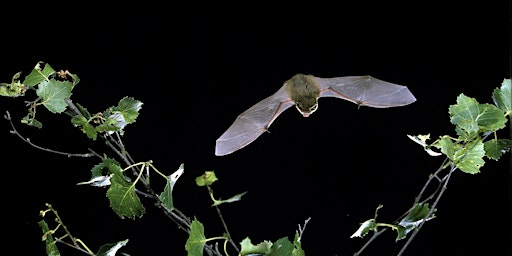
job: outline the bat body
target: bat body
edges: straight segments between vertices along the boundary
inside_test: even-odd
[[[294,105],[303,116],[307,117],[318,109],[318,99],[322,97],[334,97],[350,101],[360,106],[366,106],[378,108],[398,107],[414,103],[416,99],[406,86],[399,85],[387,82],[368,76],[351,76],[331,78],[321,78],[310,75],[298,74],[287,80],[277,92],[254,105],[239,115],[231,126],[217,139],[215,152],[217,156],[227,155],[246,146],[255,140],[268,129],[275,119],[284,111]]]

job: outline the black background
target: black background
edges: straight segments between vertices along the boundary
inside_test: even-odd
[[[194,179],[205,171],[215,171],[220,180],[213,185],[215,196],[225,198],[248,190],[242,201],[220,207],[236,242],[248,236],[255,243],[293,236],[299,225],[311,217],[301,242],[307,255],[351,255],[368,239],[349,238],[361,222],[372,217],[377,205],[384,204],[378,215],[382,222],[391,222],[408,208],[430,174],[439,167],[443,159],[429,156],[405,135],[430,134],[433,139],[445,134],[455,135],[447,111],[461,92],[483,103],[492,103],[491,93],[510,73],[510,1],[401,3],[356,1],[325,5],[318,2],[297,4],[249,2],[226,5],[198,2],[183,4],[144,2],[114,6],[88,0],[87,4],[63,2],[1,4],[3,12],[0,81],[8,83],[18,70],[26,76],[38,61],[46,61],[56,70],[67,69],[82,79],[73,92],[73,99],[94,113],[113,105],[124,96],[132,96],[144,103],[136,123],[127,127],[123,142],[136,161],[152,160],[160,171],[170,174],[183,162],[186,170],[175,187],[174,198],[177,209],[203,222],[207,237],[222,235],[223,230],[205,188],[195,186]],[[75,185],[90,178],[90,170],[98,159],[68,158],[35,149],[9,133],[9,123],[4,120],[0,125],[2,147],[4,236],[4,251],[11,246],[21,255],[44,255],[44,244],[40,241],[39,212],[48,201],[56,208],[72,233],[88,244],[94,252],[101,244],[130,239],[122,251],[134,255],[186,255],[184,247],[187,236],[148,201],[144,201],[148,213],[138,220],[121,220],[110,209],[103,189]],[[408,248],[405,255],[510,255],[510,152],[499,161],[488,160],[479,174],[455,173],[438,207],[437,218],[426,225]],[[323,77],[369,75],[391,82],[408,86],[418,101],[402,108],[382,109],[360,108],[349,102],[331,98],[320,99],[319,110],[305,120],[296,110],[285,111],[273,124],[269,132],[242,150],[223,157],[214,156],[215,141],[242,111],[275,91],[296,72]],[[65,115],[55,115],[40,109],[37,118],[44,123],[41,130],[16,124],[21,133],[40,146],[73,153],[86,153],[88,147],[106,153],[102,142],[92,142],[71,126]],[[405,241],[395,242],[395,232],[386,232],[363,255],[395,255]],[[24,98],[1,98],[0,112],[9,110],[14,120],[25,116]],[[75,251],[63,250],[64,255],[80,255]],[[508,128],[500,133],[500,137],[510,137]],[[157,187],[161,182],[156,174],[152,180]]]

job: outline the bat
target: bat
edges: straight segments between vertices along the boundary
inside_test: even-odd
[[[350,76],[330,78],[320,78],[312,75],[296,74],[291,79],[287,80],[281,88],[272,95],[260,101],[239,115],[232,124],[216,141],[215,155],[220,156],[232,153],[250,144],[266,131],[278,116],[293,105],[306,118],[318,109],[318,99],[324,97],[333,97],[347,100],[361,106],[367,106],[377,108],[383,108],[403,106],[413,103],[416,99],[406,86],[391,83],[369,76]]]

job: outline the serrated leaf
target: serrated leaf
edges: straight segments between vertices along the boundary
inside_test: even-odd
[[[195,217],[191,224],[190,229],[190,233],[188,238],[186,242],[185,248],[188,253],[187,255],[190,256],[198,256],[203,255],[203,252],[204,246],[206,242],[206,238],[204,234],[204,228],[203,223],[199,222]]]
[[[430,138],[430,134],[426,134],[428,135],[416,135],[418,136],[407,135],[411,140],[422,146],[427,153],[432,156],[437,156],[441,155],[441,153],[433,151],[427,143],[427,139],[428,141]]]
[[[80,182],[76,184],[78,185],[89,185],[99,187],[103,187],[111,185],[110,179],[114,175],[112,174],[104,176],[97,176],[93,178],[92,178],[88,181],[84,182]]]
[[[128,239],[115,243],[113,243],[102,245],[99,249],[96,255],[99,256],[115,256],[118,250],[126,245],[128,241]]]
[[[109,175],[114,173],[114,170],[119,170],[121,169],[120,165],[115,159],[109,158],[104,158],[101,163],[100,163],[96,165],[91,169],[92,177],[92,178],[100,176]]]
[[[47,224],[47,223],[43,220],[38,222],[38,223],[41,228],[43,232],[43,239],[42,239],[45,243],[46,250],[46,254],[49,256],[59,256],[61,255],[57,247],[54,239]]]
[[[97,139],[97,132],[95,129],[88,121],[84,116],[80,115],[74,115],[71,119],[72,124],[77,127],[80,127],[80,130],[87,135],[87,137],[92,139],[95,140]]]
[[[141,203],[139,198],[135,192],[135,184],[126,180],[120,168],[111,167],[108,171],[111,171],[113,175],[110,179],[111,183],[110,187],[107,192],[107,196],[110,202],[111,208],[122,218],[126,217],[130,218],[141,217],[145,213],[145,209]]]
[[[492,97],[495,105],[505,112],[509,113],[512,111],[511,102],[512,101],[511,97],[511,80],[509,79],[504,79],[500,88],[496,88],[493,93]]]
[[[454,155],[454,163],[461,171],[472,174],[478,173],[480,168],[486,163],[483,159],[484,155],[485,155],[484,146],[481,139],[477,139],[468,143],[463,147],[456,151]]]
[[[478,136],[478,133],[487,132],[492,132],[505,127],[506,119],[502,110],[495,106],[490,104],[480,104],[473,98],[461,94],[457,99],[457,105],[451,105],[449,109],[450,117],[451,122],[456,125],[456,131],[458,135],[467,140],[470,140]]]
[[[57,81],[53,79],[49,81],[44,81],[39,84],[36,94],[42,99],[41,103],[52,113],[61,113],[66,109],[67,105],[64,99],[68,99],[71,95],[72,85],[69,81]]]
[[[21,119],[21,123],[31,126],[39,128],[42,128],[42,123],[34,118],[32,114],[29,114],[27,115]]]
[[[118,126],[118,122],[114,119],[110,118],[107,118],[103,123],[95,127],[95,129],[98,133],[105,132],[109,132],[111,133],[116,131],[120,131],[122,129]]]
[[[397,228],[398,234],[396,240],[397,241],[405,238],[408,233],[413,230],[420,225],[423,221],[427,221],[432,219],[436,216],[432,215],[426,218],[430,210],[428,204],[424,203],[417,203],[413,208],[398,224]]]
[[[294,249],[294,245],[285,237],[283,237],[274,242],[271,248],[271,253],[267,255],[270,256],[291,256]]]
[[[452,139],[446,136],[440,138],[437,143],[436,142],[433,146],[440,149],[442,153],[446,155],[449,159],[454,160],[454,153],[457,147],[458,148],[459,147],[458,144],[453,143]]]
[[[214,172],[212,171],[205,171],[205,173],[203,175],[196,177],[195,181],[197,186],[208,186],[212,184],[218,180]]]
[[[87,123],[83,125],[81,129],[87,136],[89,138],[95,140],[97,139],[97,131],[95,129],[91,124]]]
[[[250,238],[248,237],[247,237],[241,241],[241,248],[240,255],[244,256],[247,255],[254,254],[258,255],[259,254],[264,255],[268,255],[271,251],[272,243],[269,241],[264,241],[256,245],[253,245]]]
[[[90,119],[91,117],[91,115],[90,112],[87,110],[88,109],[78,103],[75,103],[75,105],[83,116],[87,119]]]
[[[80,78],[75,74],[67,72],[67,76],[68,75],[72,78],[73,82],[73,87],[77,85],[80,81]]]
[[[71,123],[75,126],[82,126],[88,123],[88,121],[84,116],[78,115],[73,115],[71,119]]]
[[[49,77],[55,73],[55,71],[49,64],[45,64],[41,61],[39,61],[29,75],[26,76],[23,82],[24,85],[25,83],[28,87],[32,87],[42,82],[43,81],[49,81]],[[40,66],[44,64],[43,68]]]
[[[173,205],[173,199],[172,194],[173,188],[175,184],[178,179],[184,172],[184,164],[181,164],[179,168],[179,169],[169,176],[168,176],[166,180],[167,180],[166,185],[163,192],[159,195],[159,198],[164,205],[165,205],[167,209],[171,210],[174,208]]]
[[[509,151],[512,146],[512,141],[507,139],[492,139],[492,140],[485,142],[484,145],[485,155],[489,158],[495,160],[499,160],[499,159],[502,155],[503,154]]]
[[[247,192],[248,191],[241,193],[231,197],[225,200],[218,199],[212,199],[214,200],[214,204],[213,202],[212,206],[216,206],[220,205],[224,203],[230,203],[238,201],[240,201],[243,195],[245,195]]]
[[[449,107],[450,120],[452,124],[456,125],[456,131],[459,136],[463,136],[467,138],[471,138],[475,137],[478,133],[478,125],[476,119],[479,113],[478,103],[475,98],[468,97],[461,93],[457,98],[457,104]]]
[[[298,232],[296,232],[293,243],[295,247],[293,251],[292,252],[292,256],[305,256],[305,252],[303,250],[301,246],[301,242],[299,241],[300,237]]]
[[[143,104],[143,103],[131,97],[123,97],[118,104],[117,108],[114,108],[115,111],[119,111],[123,115],[125,122],[129,124],[135,122],[135,121],[139,114],[139,110],[140,110]]]
[[[425,142],[430,139],[430,134],[426,134],[428,135],[417,135],[415,136],[411,135],[407,135],[410,139],[423,147],[425,147],[429,145]]]
[[[375,229],[376,228],[376,224],[375,219],[369,219],[362,223],[356,231],[350,237],[350,238],[359,237],[363,237],[370,231]]]
[[[142,102],[135,100],[131,97],[125,97],[119,101],[118,106],[112,108],[104,114],[108,119],[110,125],[115,125],[116,129],[120,131],[123,135],[123,130],[127,124],[134,123],[139,113],[138,112],[142,106]],[[103,129],[106,131],[113,131],[111,128]],[[114,122],[109,121],[113,120]]]
[[[0,83],[0,96],[4,96],[13,97],[23,96],[27,89],[27,86],[18,80],[21,73],[22,72],[19,72],[14,75],[10,84],[6,83]]]
[[[479,132],[493,132],[498,130],[504,128],[507,121],[505,117],[505,113],[500,109],[494,105],[488,104],[479,104],[479,114],[476,120],[479,128]]]

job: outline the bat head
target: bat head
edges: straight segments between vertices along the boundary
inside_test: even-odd
[[[304,103],[299,101],[297,102],[296,102],[295,106],[300,113],[305,117],[307,117],[317,110],[318,108],[318,104],[316,98],[315,101],[313,104],[309,103],[310,104],[304,104]]]

